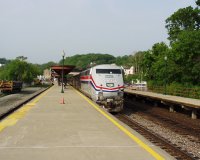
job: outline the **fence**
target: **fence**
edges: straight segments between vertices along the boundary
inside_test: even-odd
[[[148,91],[152,91],[153,92],[165,94],[165,91],[167,95],[171,95],[185,97],[191,98],[200,99],[200,87],[198,88],[192,88],[176,87],[166,87],[166,91],[164,86],[148,86]]]

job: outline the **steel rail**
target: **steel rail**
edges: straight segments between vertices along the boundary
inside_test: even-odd
[[[114,116],[117,118],[142,135],[150,141],[163,149],[168,153],[174,157],[179,160],[194,160],[199,159],[198,157],[194,157],[194,156],[188,153],[177,146],[171,143],[167,140],[149,130],[138,123],[136,122],[132,119],[126,115],[122,114],[118,114]]]

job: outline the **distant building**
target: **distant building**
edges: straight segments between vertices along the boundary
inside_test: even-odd
[[[43,72],[44,79],[47,80],[47,79],[50,80],[51,78],[51,73],[50,69],[45,69]]]
[[[0,67],[1,67],[5,65],[0,63]]]
[[[75,76],[81,73],[79,72],[71,72],[68,74]]]
[[[135,70],[134,66],[129,67],[131,68],[127,67],[122,67],[124,68],[124,72],[125,76],[130,75],[132,75],[136,73]]]

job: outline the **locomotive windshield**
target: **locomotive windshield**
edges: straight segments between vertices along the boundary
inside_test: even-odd
[[[121,74],[121,70],[119,69],[96,69],[96,73],[99,74]]]

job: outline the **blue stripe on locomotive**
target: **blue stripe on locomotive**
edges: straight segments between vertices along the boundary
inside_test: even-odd
[[[81,79],[81,83],[87,82],[91,82],[90,83],[95,90],[98,91],[102,91],[100,89],[96,89],[96,88],[92,82],[93,81],[88,80],[90,81],[86,80],[82,81]],[[106,90],[102,89],[103,92],[118,92],[120,90]]]

